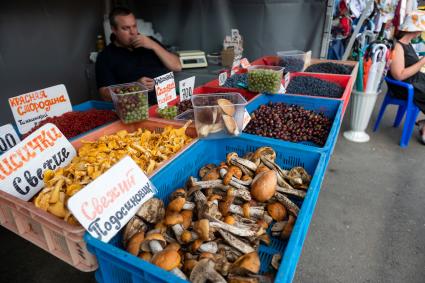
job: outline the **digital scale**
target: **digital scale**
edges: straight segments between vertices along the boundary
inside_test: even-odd
[[[208,66],[205,54],[205,52],[198,50],[188,50],[186,51],[177,51],[181,64],[183,69],[207,67]]]

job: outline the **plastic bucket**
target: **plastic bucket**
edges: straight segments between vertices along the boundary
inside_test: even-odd
[[[354,90],[352,92],[351,113],[350,126],[351,130],[343,133],[344,137],[349,140],[355,142],[368,142],[370,139],[369,135],[365,131],[369,123],[371,116],[373,110],[375,105],[378,94],[378,92],[362,92]]]

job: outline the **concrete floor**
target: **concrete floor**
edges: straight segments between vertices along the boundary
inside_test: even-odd
[[[401,149],[398,144],[402,129],[392,129],[392,119],[395,115],[394,108],[390,108],[387,112],[381,124],[380,132],[371,134],[372,141],[362,144],[351,143],[342,137],[342,132],[348,128],[350,116],[347,112],[335,150],[330,162],[295,276],[294,282],[425,282],[425,176],[424,171],[425,147],[416,140],[416,130],[407,149]],[[0,282],[28,283],[33,282],[68,282],[72,283],[95,282],[93,273],[83,273],[78,271],[0,226]],[[375,120],[377,111],[382,101],[381,95],[371,121],[370,129]]]

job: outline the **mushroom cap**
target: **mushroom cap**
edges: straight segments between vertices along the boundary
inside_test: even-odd
[[[239,132],[238,126],[234,118],[231,116],[224,114],[223,113],[222,117],[226,128],[229,133],[233,135],[237,135]]]
[[[141,253],[140,253],[138,257],[146,261],[150,262],[150,261],[152,258],[152,254],[149,252],[143,252]]]
[[[176,199],[174,198],[181,197],[186,198],[186,192],[183,188],[179,188],[175,190],[171,195],[171,199]]]
[[[183,265],[183,269],[186,273],[190,273],[192,271],[194,267],[198,262],[197,260],[193,259],[187,259],[189,260],[185,260]]]
[[[287,214],[287,210],[286,209],[282,204],[278,202],[273,202],[275,203],[269,203],[267,206],[267,210],[270,216],[276,221],[282,221],[286,218]]]
[[[198,239],[196,239],[192,244],[191,249],[194,253],[195,252],[199,249],[202,244],[202,240]]]
[[[179,266],[180,262],[181,262],[181,258],[180,254],[176,251],[172,249],[166,249],[164,250],[159,252],[154,255],[151,261],[151,263],[157,265],[157,266],[166,270],[169,271]]]
[[[199,255],[199,260],[206,258],[210,259],[214,261],[215,261],[215,255],[209,252],[204,252]]]
[[[243,216],[248,219],[250,219],[250,204],[249,202],[245,202],[244,204],[243,202],[242,208],[243,212]]]
[[[257,169],[255,173],[257,174],[261,174],[259,173],[269,171],[272,170],[263,164],[261,164],[261,165],[257,167]]]
[[[184,229],[188,229],[191,225],[193,216],[193,211],[189,210],[184,210],[179,214],[183,217],[183,220],[182,224],[184,228]]]
[[[177,197],[171,201],[167,207],[167,210],[175,212],[180,212],[182,209],[186,201],[187,200],[183,197]]]
[[[189,243],[192,239],[192,235],[190,231],[186,230],[181,234],[181,241],[184,243]]]
[[[145,232],[141,231],[132,236],[128,242],[127,249],[128,252],[136,256],[139,254],[141,245],[144,240],[145,237],[144,236]]]
[[[235,114],[235,108],[234,104],[230,101],[226,99],[222,98],[221,98],[217,100],[217,103],[222,111],[226,114],[232,116]]]
[[[177,251],[179,251],[181,247],[180,244],[179,244],[176,242],[172,243],[169,243],[171,244],[167,245],[165,249],[171,249]]]
[[[199,235],[201,240],[207,241],[209,238],[209,220],[207,219],[202,219],[197,222],[196,221],[195,229],[196,231]]]
[[[164,224],[168,226],[172,226],[174,225],[183,223],[183,218],[181,214],[179,213],[169,213],[164,220]]]
[[[216,180],[220,178],[220,176],[218,168],[215,168],[210,170],[202,177],[202,181],[209,181]]]
[[[249,273],[254,273],[255,274],[259,272],[260,268],[260,260],[259,256],[257,252],[251,252],[240,257],[234,262],[231,268],[230,272],[235,274],[242,275]]]
[[[231,162],[232,159],[238,157],[238,154],[235,152],[231,152],[229,153],[228,153],[226,157],[226,161],[228,165],[232,165]]]
[[[153,224],[158,222],[163,218],[165,213],[164,204],[161,199],[155,198],[151,198],[143,204],[137,212],[136,214],[144,220],[148,222]]]
[[[231,215],[227,215],[224,219],[224,222],[230,225],[234,225],[235,221],[236,222],[235,218]]]
[[[267,202],[275,193],[276,192],[277,180],[276,172],[272,170],[269,171],[260,173],[261,174],[256,175],[251,185],[251,194],[257,201],[262,202]]]
[[[274,161],[276,157],[276,153],[272,147],[270,147],[264,146],[266,147],[261,147],[259,148],[254,152],[253,159],[257,159],[263,156],[267,157],[269,160]]]
[[[162,234],[157,233],[153,233],[151,234],[147,234],[143,242],[142,241],[141,249],[145,252],[150,252],[151,250],[149,246],[149,242],[152,241],[158,241],[164,249],[165,245],[166,247],[166,241]]]

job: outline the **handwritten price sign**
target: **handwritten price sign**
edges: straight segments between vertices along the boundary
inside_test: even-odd
[[[168,103],[176,98],[176,89],[173,72],[169,72],[169,73],[162,75],[158,77],[154,78],[155,83],[155,87],[158,105],[158,107],[162,109],[168,106]]]
[[[23,134],[28,132],[42,120],[48,117],[59,116],[67,112],[72,111],[72,107],[65,86],[62,84],[20,95],[15,97],[9,98],[9,103],[19,132]]]
[[[136,214],[142,204],[154,196],[156,189],[136,163],[130,157],[126,156],[103,174],[96,179],[69,199],[68,203],[68,207],[73,214],[91,235],[104,242],[107,242],[124,227],[127,222]]]
[[[193,93],[195,81],[195,76],[188,78],[179,82],[180,100],[181,101],[190,100]]]
[[[20,139],[12,125],[13,124],[7,124],[5,125],[0,127],[0,154],[1,154],[5,152],[14,146],[19,142],[20,142]]]
[[[0,189],[23,200],[28,201],[44,186],[43,178],[43,174],[46,169],[54,170],[60,167],[66,166],[77,153],[74,148],[60,131],[54,124],[48,123],[40,128],[10,150],[0,157]]]

